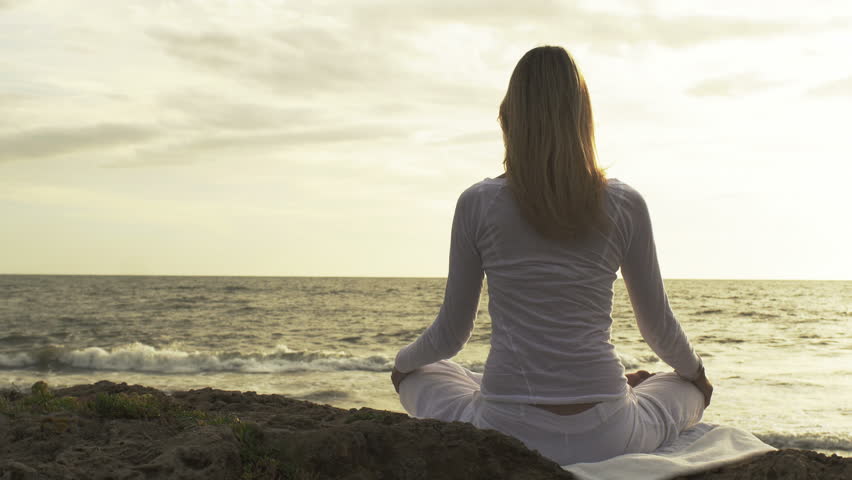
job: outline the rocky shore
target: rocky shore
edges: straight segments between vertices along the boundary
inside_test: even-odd
[[[152,388],[105,382],[54,390],[39,381],[29,392],[0,391],[0,480],[37,479],[277,479],[300,480],[335,478],[348,479],[543,479],[573,478],[556,464],[525,448],[520,442],[496,432],[480,430],[466,424],[411,419],[405,415],[366,408],[347,410],[271,395],[205,389],[167,394]],[[740,464],[687,477],[697,479],[852,479],[852,460],[804,450],[780,450]]]

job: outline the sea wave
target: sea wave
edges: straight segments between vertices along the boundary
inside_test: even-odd
[[[279,345],[270,352],[256,353],[186,351],[179,348],[158,348],[138,342],[111,348],[92,347],[70,350],[54,347],[43,348],[30,353],[0,354],[0,368],[32,368],[56,370],[78,369],[176,374],[186,374],[206,372],[269,373],[311,371],[342,371],[351,370],[374,371],[391,371],[393,364],[393,359],[380,355],[358,356],[341,351],[298,351],[289,349],[286,345]]]
[[[776,448],[791,448],[817,450],[848,451],[852,452],[852,437],[840,435],[828,432],[800,433],[777,432],[754,433],[760,440]]]
[[[277,373],[311,371],[341,371],[354,370],[380,372],[392,370],[394,359],[383,355],[358,356],[342,351],[301,351],[293,350],[282,344],[271,351],[258,353],[187,351],[178,347],[159,348],[139,342],[135,342],[111,348],[93,347],[78,349],[67,349],[60,347],[43,347],[31,352],[7,354],[0,353],[0,368],[30,368],[59,371],[70,369],[76,369],[174,374],[186,374],[210,372],[263,373]],[[648,368],[660,360],[652,354],[635,356],[619,353],[620,360],[626,369]],[[484,369],[484,361],[460,361],[460,365],[480,374]]]
[[[644,367],[650,367],[660,361],[659,358],[652,354],[636,355],[636,356],[629,354],[618,352],[618,356],[623,366],[627,370],[636,369]]]

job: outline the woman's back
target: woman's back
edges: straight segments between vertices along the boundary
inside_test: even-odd
[[[611,178],[606,185],[605,205],[608,227],[591,232],[583,241],[566,242],[545,238],[525,221],[504,178],[484,179],[466,190],[459,198],[454,216],[450,258],[450,269],[444,303],[435,321],[418,340],[399,352],[396,365],[407,370],[453,356],[463,347],[473,328],[484,273],[488,279],[492,327],[491,350],[486,363],[481,390],[485,399],[533,404],[566,404],[605,401],[624,396],[627,387],[624,370],[610,341],[613,283],[621,266],[641,334],[659,357],[684,374],[695,375],[700,362],[670,309],[659,272],[647,208],[640,194],[624,183]]]
[[[602,401],[623,395],[626,388],[624,371],[610,341],[613,282],[627,246],[624,234],[630,228],[620,210],[624,208],[625,185],[617,181],[610,181],[608,211],[615,227],[604,233],[597,230],[584,241],[569,244],[544,238],[524,220],[504,178],[485,180],[473,186],[467,194],[481,196],[477,206],[479,219],[475,237],[488,283],[492,324],[491,350],[486,364],[482,387],[483,396],[495,400],[550,404]]]

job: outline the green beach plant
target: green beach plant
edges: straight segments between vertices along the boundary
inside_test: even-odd
[[[240,456],[243,468],[242,480],[269,479],[284,479],[280,463],[269,455],[262,447],[263,433],[257,425],[252,423],[237,423],[232,426],[232,431],[240,447]]]
[[[114,394],[98,393],[88,406],[96,415],[107,418],[144,419],[151,419],[163,417],[167,408],[163,400],[147,393],[141,395],[120,393]]]
[[[27,395],[15,390],[3,392],[0,396],[0,413],[10,416],[15,416],[23,413],[46,414],[64,411],[77,411],[79,408],[79,401],[71,396],[56,397],[49,389],[45,382],[39,381],[34,384],[31,388],[31,394]]]
[[[232,426],[232,430],[240,446],[240,455],[243,468],[241,480],[315,480],[320,477],[315,473],[307,471],[292,463],[283,461],[278,453],[264,444],[264,435],[262,429],[255,423],[237,423]]]
[[[15,390],[0,392],[0,414],[14,416],[25,413],[32,414],[49,414],[61,412],[67,412],[89,417],[97,417],[107,419],[125,419],[156,420],[175,423],[182,428],[209,425],[226,425],[239,423],[239,418],[232,415],[215,415],[174,402],[168,397],[147,394],[125,393],[98,393],[93,399],[85,400],[69,396],[56,396],[42,380],[33,384],[28,395]]]
[[[225,414],[213,414],[181,404],[166,396],[134,393],[97,393],[93,398],[85,399],[68,396],[56,396],[44,381],[34,383],[28,394],[17,391],[0,391],[0,413],[12,417],[23,414],[46,415],[62,412],[103,419],[116,419],[167,422],[175,424],[181,429],[210,425],[230,425],[238,445],[243,470],[241,480],[314,480],[319,478],[315,473],[307,471],[292,462],[285,461],[280,453],[265,444],[263,430],[256,423],[243,423],[237,416]],[[66,431],[67,425],[62,419],[48,418],[57,432]],[[376,413],[365,411],[359,419],[369,419]]]

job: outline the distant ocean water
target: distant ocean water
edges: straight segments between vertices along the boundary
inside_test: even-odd
[[[206,387],[280,394],[346,408],[362,406],[402,411],[388,378],[395,353],[427,327],[441,307],[444,279],[352,278],[37,276],[0,275],[0,388],[24,388],[41,379],[56,387],[103,380],[143,384],[169,391]],[[670,280],[665,283],[674,310],[704,362],[716,390],[704,421],[745,428],[776,447],[808,448],[852,457],[852,281],[787,281]],[[627,369],[668,370],[640,338],[622,281],[615,283],[612,338]],[[480,372],[488,351],[490,322],[484,290],[476,330],[457,362]]]

